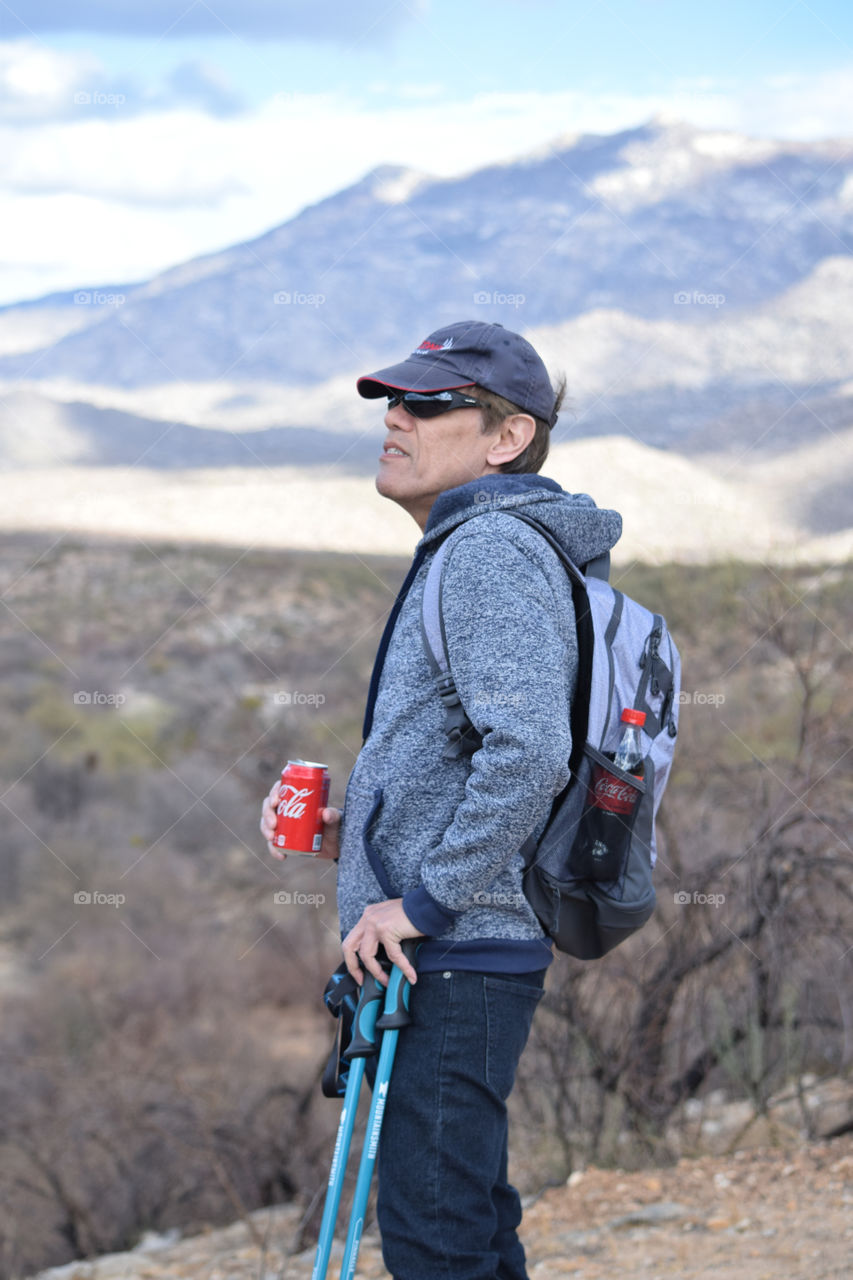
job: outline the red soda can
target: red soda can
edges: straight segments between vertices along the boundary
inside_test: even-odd
[[[323,826],[321,810],[328,805],[329,785],[329,772],[325,764],[301,760],[289,760],[282,771],[276,829],[272,842],[275,847],[289,852],[315,855],[321,851]]]

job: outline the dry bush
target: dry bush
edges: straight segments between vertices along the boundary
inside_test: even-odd
[[[850,928],[853,917],[853,852],[850,841],[853,688],[851,684],[850,601],[837,572],[781,576],[766,570],[740,586],[738,624],[729,627],[725,646],[706,609],[702,611],[715,643],[687,651],[677,765],[660,822],[657,914],[645,930],[602,961],[588,966],[564,957],[555,964],[522,1071],[517,1108],[526,1131],[551,1135],[542,1152],[555,1178],[590,1160],[623,1164],[670,1158],[665,1132],[685,1100],[721,1086],[763,1115],[775,1090],[809,1072],[820,1076],[848,1073],[851,1061]],[[693,701],[695,691],[723,700]]]
[[[333,1028],[319,1001],[326,976],[339,960],[333,868],[308,861],[271,863],[256,831],[260,799],[288,755],[329,760],[337,802],[359,744],[361,710],[379,627],[405,567],[388,561],[258,553],[103,545],[31,547],[21,540],[0,564],[0,588],[26,626],[1,613],[0,768],[4,829],[0,885],[0,1280],[12,1280],[51,1263],[132,1245],[145,1230],[218,1223],[298,1193],[315,1206],[307,1225],[316,1224],[338,1111],[316,1087]],[[665,1129],[686,1099],[723,1084],[761,1109],[779,1079],[848,1069],[849,983],[839,941],[849,924],[850,700],[850,574],[800,573],[785,581],[742,565],[706,569],[637,569],[624,585],[665,612],[685,655],[685,690],[724,693],[723,707],[685,703],[677,764],[662,823],[658,914],[642,934],[597,965],[555,962],[520,1079],[516,1110],[534,1158],[530,1186],[586,1160],[666,1158]],[[130,691],[122,712],[73,705],[75,687]],[[323,707],[273,705],[276,689],[323,691]],[[325,893],[325,904],[297,909],[274,901],[278,889]],[[674,892],[726,894],[721,907],[675,904]],[[120,906],[74,903],[80,891],[124,894]]]
[[[317,1071],[331,1035],[319,1010],[319,994],[330,963],[318,938],[318,922],[301,916],[280,929],[271,890],[230,895],[211,888],[175,853],[133,880],[124,905],[81,904],[62,947],[35,956],[16,993],[5,1001],[0,1051],[0,1201],[0,1233],[9,1275],[21,1275],[50,1262],[131,1247],[144,1230],[227,1221],[257,1207],[285,1200],[320,1181],[334,1117],[318,1096]],[[43,884],[29,936],[42,949],[68,907]],[[121,883],[90,878],[83,859],[75,860],[84,883]]]

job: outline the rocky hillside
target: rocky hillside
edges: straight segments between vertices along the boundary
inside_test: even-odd
[[[547,1190],[527,1204],[523,1229],[531,1280],[609,1280],[618,1274],[650,1280],[848,1280],[853,1236],[853,1136],[829,1143],[740,1150],[728,1156],[685,1158],[669,1169],[630,1173],[593,1168],[572,1174],[567,1185]],[[166,1236],[148,1236],[135,1251],[43,1271],[38,1280],[259,1280],[310,1280],[314,1248],[300,1249],[302,1207],[289,1206],[255,1213],[242,1222],[180,1241]],[[365,1280],[388,1280],[374,1228],[363,1241],[357,1274]],[[329,1273],[336,1276],[342,1247],[336,1245]]]

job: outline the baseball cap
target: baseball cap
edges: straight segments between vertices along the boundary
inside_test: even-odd
[[[556,420],[554,391],[545,365],[533,347],[526,339],[496,323],[465,321],[445,326],[432,333],[402,362],[357,379],[358,393],[365,398],[378,398],[387,394],[388,389],[427,392],[448,390],[476,383],[552,426]]]

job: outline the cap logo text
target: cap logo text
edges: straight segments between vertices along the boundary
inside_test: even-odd
[[[423,354],[424,355],[451,349],[455,340],[451,336],[440,344],[432,342],[428,339],[424,340],[420,346],[412,354],[415,356]]]

